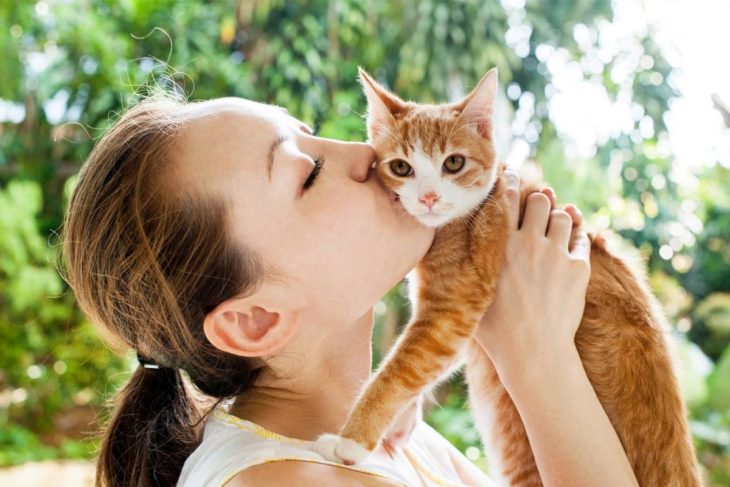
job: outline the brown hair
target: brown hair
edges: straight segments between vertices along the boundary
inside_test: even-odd
[[[77,184],[70,201],[63,228],[64,276],[74,291],[80,306],[96,325],[105,339],[117,352],[130,347],[161,365],[158,370],[139,367],[112,400],[114,409],[104,430],[97,468],[97,485],[120,486],[175,485],[185,460],[200,441],[199,421],[207,415],[186,390],[182,370],[199,391],[218,400],[234,396],[250,388],[258,373],[247,359],[218,350],[205,337],[202,324],[206,314],[223,300],[250,292],[263,277],[258,257],[231,239],[225,223],[226,201],[208,194],[199,195],[172,185],[171,147],[188,117],[190,104],[167,96],[147,98],[125,112],[97,143],[81,170]]]

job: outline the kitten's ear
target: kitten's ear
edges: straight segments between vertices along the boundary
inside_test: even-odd
[[[367,121],[368,131],[371,139],[381,131],[386,126],[392,123],[393,116],[403,110],[405,106],[405,102],[379,84],[363,69],[359,67],[359,78],[368,102],[368,114]]]
[[[491,139],[492,133],[494,106],[495,99],[498,82],[498,73],[497,68],[492,68],[480,81],[472,91],[457,107],[461,109],[461,116],[465,119],[467,124],[473,124],[477,128],[477,132],[483,137]]]

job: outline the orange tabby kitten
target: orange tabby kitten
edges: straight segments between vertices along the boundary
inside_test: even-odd
[[[316,448],[329,459],[349,463],[360,461],[378,444],[395,418],[411,407],[424,391],[466,360],[468,386],[481,392],[470,396],[476,421],[494,465],[492,471],[510,485],[542,486],[521,418],[484,352],[478,349],[470,337],[493,298],[508,235],[506,203],[501,165],[495,163],[492,132],[492,115],[497,82],[497,70],[491,70],[465,99],[453,104],[427,105],[405,102],[380,86],[362,70],[360,75],[369,104],[368,133],[377,154],[377,171],[385,185],[397,195],[406,210],[426,225],[438,228],[433,245],[415,271],[416,279],[411,281],[413,315],[409,324],[360,397],[339,436],[325,435],[318,440]],[[601,237],[591,235],[591,274],[584,315],[575,339],[585,370],[624,447],[640,485],[649,487],[700,486],[701,482],[682,401],[664,339],[665,320],[656,301],[644,282],[643,274],[609,251]],[[538,190],[538,181],[522,181],[522,206],[527,194]]]

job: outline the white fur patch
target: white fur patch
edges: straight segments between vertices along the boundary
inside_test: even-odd
[[[444,173],[442,169],[443,161],[450,155],[454,153],[462,153],[447,146],[447,150],[432,157],[427,155],[418,141],[414,147],[411,156],[407,158],[407,162],[413,167],[414,177],[403,179],[403,185],[397,190],[403,207],[423,224],[432,227],[437,227],[468,214],[488,195],[494,183],[494,168],[489,170],[491,174],[487,176],[490,184],[469,188],[465,188],[453,182],[452,178],[458,176]],[[438,194],[439,198],[430,210],[419,198],[433,191]],[[468,170],[469,166],[476,163],[465,154],[466,162],[462,171]]]
[[[349,465],[353,465],[362,462],[371,452],[358,443],[350,439],[331,434],[323,434],[315,441],[314,450],[328,461]]]

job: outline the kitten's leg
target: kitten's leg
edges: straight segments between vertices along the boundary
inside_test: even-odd
[[[427,387],[435,382],[458,361],[458,355],[468,341],[480,317],[479,313],[466,313],[444,309],[428,313],[428,318],[417,319],[409,325],[399,339],[380,370],[376,374],[362,394],[339,435],[322,435],[315,445],[315,449],[329,460],[350,464],[360,462],[376,447],[382,436],[397,415]]]
[[[493,364],[485,352],[473,339],[468,345],[467,352],[466,377],[469,388],[469,397],[473,416],[483,441],[490,466],[490,474],[501,477],[500,485],[528,487],[537,487],[542,486],[541,480],[521,418],[510,397],[500,381]]]
[[[419,394],[415,401],[406,407],[398,416],[395,421],[391,424],[382,441],[382,446],[393,457],[395,448],[401,447],[407,443],[413,431],[417,425],[422,419],[423,415],[423,394]]]

